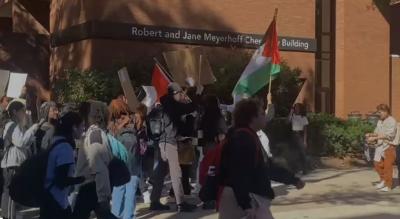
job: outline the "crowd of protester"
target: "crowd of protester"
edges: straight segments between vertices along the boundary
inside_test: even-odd
[[[1,118],[2,154],[1,166],[3,170],[1,208],[2,217],[8,219],[16,219],[16,212],[27,207],[20,201],[24,194],[16,196],[12,190],[16,186],[24,168],[37,157],[45,160],[45,166],[39,198],[40,218],[45,219],[63,218],[88,219],[94,213],[98,219],[118,218],[125,219],[135,218],[137,201],[144,197],[145,202],[149,202],[151,211],[164,211],[175,209],[179,212],[192,212],[198,207],[188,198],[197,187],[201,181],[207,181],[208,173],[200,177],[199,171],[201,160],[213,154],[218,146],[224,146],[220,159],[217,187],[222,189],[215,194],[216,198],[203,201],[203,209],[219,209],[221,218],[272,218],[269,207],[274,195],[271,185],[271,180],[294,185],[301,190],[305,184],[291,172],[273,163],[267,135],[262,131],[275,114],[271,95],[268,95],[267,103],[253,99],[243,100],[236,105],[231,121],[227,117],[228,112],[223,112],[217,96],[199,94],[196,89],[184,88],[175,83],[171,83],[165,96],[161,97],[159,103],[149,108],[140,103],[134,110],[129,107],[126,98],[120,97],[113,100],[108,104],[93,100],[78,104],[70,104],[60,105],[54,102],[41,103],[35,119],[27,108],[25,98],[10,100],[4,96],[0,101]],[[307,120],[297,105],[290,118],[296,138],[301,143],[304,171],[306,167],[306,160],[304,139]],[[168,194],[175,204],[165,204],[160,201],[168,179],[172,185]],[[206,183],[200,183],[205,189]]]

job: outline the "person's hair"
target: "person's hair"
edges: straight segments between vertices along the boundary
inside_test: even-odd
[[[3,103],[5,101],[9,101],[9,98],[8,97],[4,95],[4,97],[3,95],[0,99],[0,103]]]
[[[233,125],[236,127],[248,127],[254,118],[257,117],[261,109],[261,105],[260,104],[257,100],[253,99],[244,99],[246,100],[242,100],[236,104],[233,114]]]
[[[391,110],[389,106],[386,104],[381,104],[377,106],[377,110],[379,111],[383,111],[389,113],[387,114],[391,114]]]
[[[141,103],[136,107],[136,113],[137,113],[143,118],[145,118],[147,114],[147,106],[145,104]]]
[[[299,107],[300,111],[300,115],[303,116],[307,116],[307,114],[306,109],[304,104],[300,103],[296,103],[293,108],[296,109],[294,108]]]
[[[120,99],[115,99],[113,100],[112,100],[108,107],[109,113],[109,121],[113,121],[117,119],[121,118],[122,115],[128,115],[131,113],[129,109],[129,107],[125,102]]]
[[[73,136],[73,127],[81,125],[83,122],[83,120],[79,113],[73,112],[68,112],[60,118],[56,126],[54,135],[56,136],[60,136],[65,137],[70,144],[74,147],[75,147],[75,142]]]
[[[15,102],[11,102],[8,107],[7,110],[9,118],[12,119],[16,116],[15,112],[17,112],[26,108],[25,104],[22,103],[18,101],[13,101]]]

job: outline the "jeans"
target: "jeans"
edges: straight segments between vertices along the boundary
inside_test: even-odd
[[[113,214],[117,217],[121,219],[134,219],[135,217],[136,201],[136,192],[138,188],[140,180],[141,179],[137,176],[131,176],[131,181],[126,184],[122,186],[116,187],[113,188],[112,197],[112,208],[111,210]]]
[[[16,211],[22,206],[12,200],[9,194],[9,188],[8,188],[11,182],[12,177],[14,176],[16,172],[16,168],[4,168],[3,170],[2,168],[4,181],[3,186],[3,190],[2,197],[1,201],[2,217],[6,218],[13,219],[16,217]]]
[[[150,199],[152,203],[159,202],[162,194],[162,192],[164,185],[164,180],[169,171],[168,167],[168,163],[160,158],[157,163],[150,181],[153,187]]]
[[[307,170],[308,172],[309,167],[306,150],[306,146],[304,142],[304,132],[294,132],[293,135],[294,141],[299,151],[299,159],[301,170],[306,172]]]
[[[162,160],[168,163],[170,176],[171,176],[172,186],[175,196],[177,205],[183,203],[184,193],[181,178],[182,180],[182,173],[181,168],[179,163],[178,150],[178,146],[167,143],[160,143],[159,148],[160,146],[160,152]]]

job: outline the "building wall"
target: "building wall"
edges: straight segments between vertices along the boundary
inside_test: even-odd
[[[51,4],[50,17],[50,32],[56,32],[81,23],[92,20],[107,21],[188,28],[229,31],[263,34],[271,21],[275,8],[279,8],[277,25],[279,35],[311,38],[315,38],[315,0],[269,0],[265,1],[243,0],[239,2],[234,0],[222,0],[217,3],[213,0],[156,0],[152,1],[140,0],[135,1],[127,0],[112,1],[106,0],[53,0]],[[52,50],[51,75],[58,75],[63,69],[72,67],[83,68],[107,69],[111,67],[113,63],[122,62],[129,62],[129,59],[140,58],[151,59],[155,56],[160,56],[162,52],[190,47],[186,45],[147,42],[92,39],[74,43],[57,48]],[[297,52],[282,52],[282,57],[292,67],[300,67],[307,81],[299,100],[310,104],[310,108],[314,110],[314,81],[315,61],[314,54]],[[209,47],[204,47],[208,56],[216,60],[224,60],[225,54],[230,53],[232,49]],[[85,46],[90,48],[86,51]],[[85,54],[80,54],[83,50]]]
[[[25,34],[13,33],[3,33],[1,37],[0,58],[0,69],[6,69],[15,72],[23,72],[28,73],[31,77],[36,78],[43,82],[44,85],[47,85],[49,74],[48,76],[49,68],[49,42],[47,37],[41,36],[30,36]]]
[[[336,76],[336,115],[342,117],[353,111],[360,111],[364,113],[375,110],[376,105],[383,103],[389,104],[389,58],[390,50],[389,46],[390,38],[390,27],[388,22],[377,7],[373,7],[372,1],[360,0],[354,0],[350,1],[344,0],[337,0],[337,12],[336,47],[337,51]]]
[[[393,57],[391,60],[392,80],[392,97],[391,95],[392,111],[393,115],[395,116],[397,120],[400,120],[400,85],[399,87],[400,81],[400,57],[396,56],[398,57]]]

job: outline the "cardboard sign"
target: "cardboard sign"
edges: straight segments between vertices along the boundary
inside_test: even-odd
[[[143,100],[141,102],[144,104],[150,109],[154,106],[157,101],[157,93],[156,89],[152,86],[142,86],[142,87],[145,92],[145,96]]]
[[[120,81],[122,87],[126,98],[127,98],[128,104],[129,107],[132,112],[136,112],[136,108],[139,104],[139,102],[134,91],[128,72],[126,66],[118,71],[118,74]]]
[[[7,70],[0,70],[0,97],[4,96],[6,92],[7,84],[9,80],[10,72]]]
[[[9,80],[7,92],[7,97],[15,98],[19,98],[21,96],[22,90],[26,83],[27,77],[28,75],[25,73],[16,73],[12,72],[10,75]]]
[[[167,52],[163,53],[164,58],[173,77],[176,82],[185,87],[192,87],[200,85],[207,85],[217,82],[207,58],[200,47],[196,47],[198,48],[186,49],[177,51]]]

